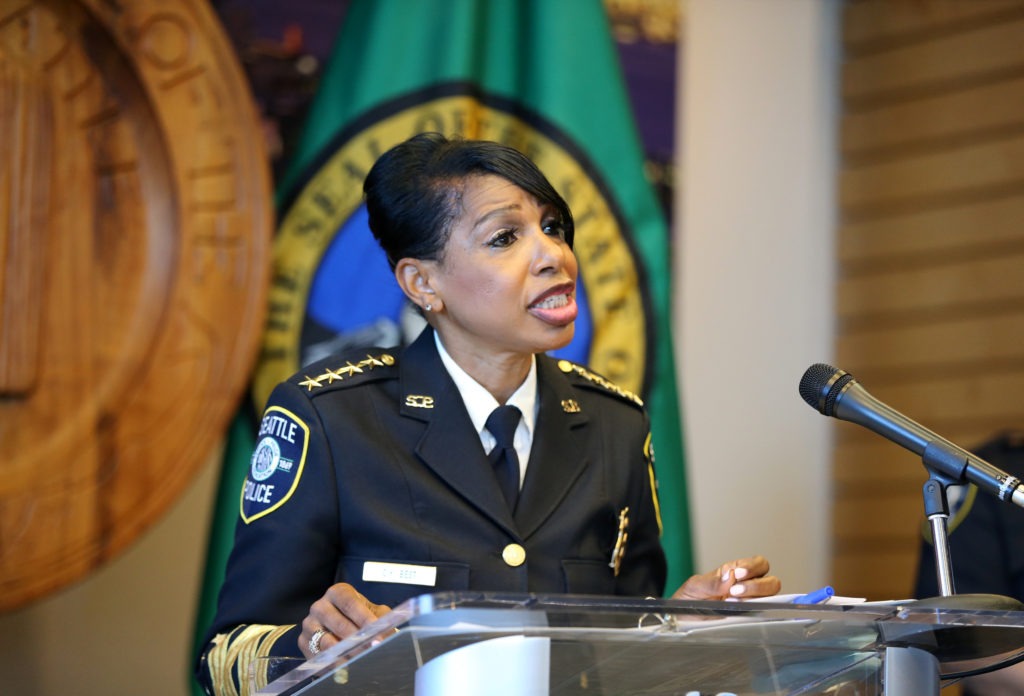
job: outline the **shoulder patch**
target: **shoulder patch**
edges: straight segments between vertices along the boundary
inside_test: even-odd
[[[643,403],[642,399],[634,393],[622,388],[601,376],[580,365],[561,358],[557,363],[559,369],[564,373],[577,375],[583,378],[583,384],[591,384],[605,391],[615,395],[636,405],[642,407]]]
[[[296,489],[303,470],[309,441],[309,427],[291,411],[272,405],[264,412],[258,435],[259,439],[251,458],[250,468],[243,485],[240,502],[241,519],[247,524],[278,509],[289,499]]]
[[[362,358],[348,359],[344,356],[329,358],[319,361],[292,377],[290,381],[298,385],[311,397],[332,388],[353,386],[366,381],[386,375],[386,369],[396,365],[396,359],[392,354],[385,352],[367,353]]]

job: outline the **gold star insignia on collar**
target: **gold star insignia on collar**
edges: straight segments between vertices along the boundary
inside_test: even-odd
[[[578,402],[572,399],[562,400],[561,405],[565,413],[581,413],[581,408]]]
[[[376,356],[370,355],[354,364],[347,360],[345,365],[335,369],[325,368],[325,372],[316,377],[305,375],[305,380],[300,382],[299,386],[305,386],[310,392],[317,388],[321,388],[331,385],[336,381],[341,382],[358,374],[373,370],[378,367],[385,367],[394,365],[396,361],[394,357],[386,352]]]
[[[322,385],[319,380],[320,378],[313,378],[306,375],[306,380],[299,383],[300,386],[306,386],[308,391],[312,391],[316,387],[321,387]]]
[[[323,375],[318,376],[316,380],[327,380],[327,384],[331,384],[334,381],[343,379],[343,375],[341,374],[341,370],[333,371],[328,368]]]
[[[372,356],[368,354],[366,359],[359,361],[358,365],[361,367],[379,367],[385,364],[379,359]]]
[[[338,373],[345,373],[350,377],[354,374],[363,372],[362,368],[349,362],[347,362],[345,366],[338,369]]]
[[[620,387],[601,376],[581,366],[564,359],[560,359],[557,363],[558,368],[565,373],[576,373],[589,381],[638,405],[643,407],[643,402],[640,397],[633,393]]]

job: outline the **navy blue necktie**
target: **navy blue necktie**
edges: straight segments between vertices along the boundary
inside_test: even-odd
[[[514,447],[514,435],[521,416],[520,409],[506,405],[497,407],[489,416],[485,427],[495,438],[496,444],[489,457],[497,478],[510,510],[514,511],[519,494],[520,472],[518,456]]]

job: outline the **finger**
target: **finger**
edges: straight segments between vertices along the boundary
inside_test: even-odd
[[[733,569],[733,572],[737,580],[760,577],[766,575],[770,569],[770,564],[764,556],[756,555],[749,557],[735,560],[724,565]]]
[[[717,569],[721,576],[721,583],[720,591],[723,596],[732,597],[753,596],[747,585],[751,580],[765,576],[770,568],[768,561],[762,556],[753,556],[747,558],[737,559],[724,564]]]
[[[299,641],[301,650],[306,657],[310,658],[329,648],[339,642],[338,638],[326,628],[318,627],[311,632],[308,640],[305,639],[305,630],[300,636]]]
[[[775,579],[765,584],[751,585],[750,583],[765,576],[770,568],[768,560],[764,556],[756,555],[750,557],[733,560],[723,564],[711,572],[691,577],[673,594],[673,598],[682,599],[719,599],[774,595],[771,587],[781,584]]]
[[[308,659],[334,644],[337,640],[336,636],[324,627],[320,621],[311,614],[302,620],[302,629],[297,639],[298,646],[303,655]]]
[[[319,641],[322,649],[353,633],[366,622],[366,604],[369,602],[350,585],[342,583],[333,586],[327,590],[323,596],[311,605],[309,613],[302,623],[302,630],[299,638],[300,646],[307,645],[315,632],[322,628],[329,632],[321,637]],[[345,611],[355,614],[351,618]]]
[[[329,589],[325,596],[343,617],[357,629],[369,624],[391,611],[386,605],[377,605],[358,592],[350,585],[342,583],[333,586]]]
[[[328,589],[325,595],[311,605],[309,615],[304,618],[298,641],[300,649],[307,658],[315,654],[314,647],[324,650],[339,642],[369,623],[390,612],[390,607],[374,604],[348,584],[340,583]],[[313,638],[321,628],[325,631],[318,636],[315,642]]]
[[[673,599],[720,599],[724,597],[732,583],[731,579],[727,581],[723,580],[725,571],[721,567],[712,572],[693,576],[686,581],[673,595]]]
[[[729,590],[742,586],[743,590],[734,596],[745,598],[762,597],[772,596],[779,593],[781,589],[781,580],[771,574],[742,583],[739,583]]]
[[[317,624],[325,627],[339,640],[345,638],[390,612],[390,607],[373,603],[347,583],[339,583],[328,589],[324,596],[311,607],[310,614]]]
[[[344,638],[358,630],[359,626],[340,611],[332,599],[326,594],[311,605],[309,614],[303,624],[303,631],[311,634],[321,627],[331,632],[336,638]]]

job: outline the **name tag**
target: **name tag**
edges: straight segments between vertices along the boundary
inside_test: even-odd
[[[436,567],[394,563],[376,562],[364,562],[362,578],[363,582],[385,582],[429,586],[434,586],[436,582]]]

